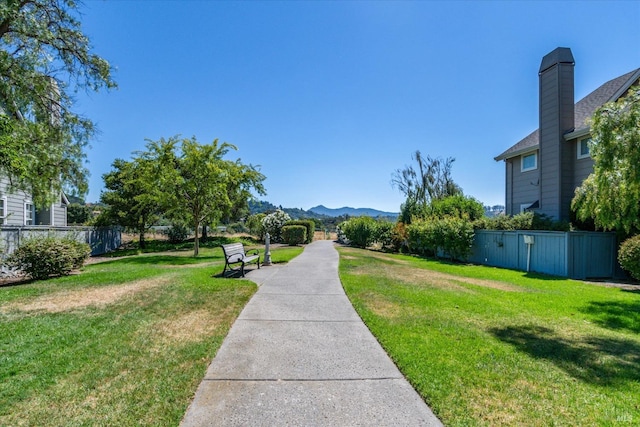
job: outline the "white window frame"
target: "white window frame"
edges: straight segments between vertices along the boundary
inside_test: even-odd
[[[6,222],[8,215],[7,211],[8,205],[8,200],[7,196],[2,196],[0,197],[0,201],[2,204],[2,213],[0,216],[0,225],[2,225],[6,224]]]
[[[577,159],[591,158],[590,157],[590,148],[588,145],[592,138],[588,137],[587,138],[583,138],[578,140],[577,143]],[[587,154],[582,154],[582,144],[584,141],[587,145]]]
[[[537,150],[532,152],[526,153],[521,156],[521,172],[525,172],[535,170],[538,168],[538,154]],[[530,156],[534,156],[535,162],[534,160],[534,164],[532,167],[526,168],[524,166],[525,158]]]
[[[25,201],[24,204],[24,225],[34,225],[35,219],[34,206],[32,201]]]

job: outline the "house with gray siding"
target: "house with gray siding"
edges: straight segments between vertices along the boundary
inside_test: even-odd
[[[69,202],[65,195],[61,194],[60,198],[56,202],[44,209],[36,209],[30,194],[20,190],[11,189],[10,184],[8,179],[0,177],[0,226],[29,226],[36,225],[59,226],[67,226],[67,208]]]
[[[525,211],[532,211],[549,216],[557,220],[570,220],[570,204],[576,189],[593,170],[593,162],[589,154],[590,126],[589,122],[596,109],[606,103],[623,97],[631,87],[640,83],[640,68],[608,81],[576,103],[574,101],[574,59],[570,49],[560,47],[543,57],[539,71],[539,128],[496,157],[495,161],[505,161],[506,214],[512,215]]]

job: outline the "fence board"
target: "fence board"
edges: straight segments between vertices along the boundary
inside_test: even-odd
[[[82,242],[88,243],[91,248],[91,256],[100,255],[118,248],[121,244],[121,230],[117,227],[70,227],[30,226],[6,226],[0,228],[0,250],[5,256],[13,252],[25,238],[38,237],[44,237],[52,235],[59,237],[70,237]]]
[[[614,233],[580,232],[524,231],[508,231],[476,230],[471,256],[467,259],[473,263],[526,271],[528,250],[527,246],[524,241],[524,236],[533,236],[534,242],[531,246],[531,253],[529,263],[529,271],[580,279],[591,278],[603,278],[614,277],[616,272],[616,237]]]

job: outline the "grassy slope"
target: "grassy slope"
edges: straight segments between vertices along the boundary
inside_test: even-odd
[[[581,282],[487,267],[456,265],[397,255],[386,255],[367,251],[341,248],[340,274],[344,287],[360,315],[406,376],[446,425],[632,425],[640,422],[640,294]]]
[[[193,259],[188,251],[167,255],[149,255],[119,259],[86,267],[80,275],[8,287],[0,288],[0,425],[178,425],[207,367],[237,316],[256,289],[255,284],[247,280],[231,280],[212,277],[222,271],[223,261],[221,249],[204,249],[201,257]],[[299,253],[302,248],[284,248],[272,252],[274,261],[286,261]]]

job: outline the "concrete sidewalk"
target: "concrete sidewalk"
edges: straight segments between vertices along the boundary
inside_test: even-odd
[[[237,319],[210,366],[181,424],[185,427],[202,426],[441,426],[440,422],[404,378],[356,313],[345,294],[338,277],[338,255],[331,241],[317,241],[307,246],[302,254],[286,265],[254,269],[246,275],[261,286]]]

